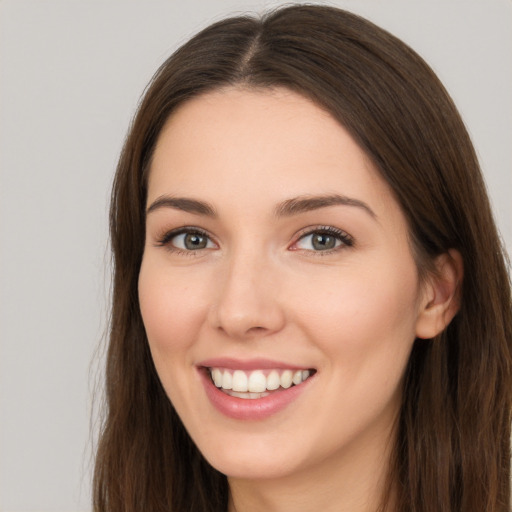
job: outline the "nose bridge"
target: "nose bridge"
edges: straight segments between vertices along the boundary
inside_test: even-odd
[[[277,294],[278,290],[276,279],[277,274],[273,260],[260,245],[253,242],[239,245],[231,250],[223,263],[223,268],[219,275],[219,287],[215,302],[212,306],[212,318],[214,326],[233,337],[242,338],[249,336],[269,334],[278,330],[282,327],[284,316]]]

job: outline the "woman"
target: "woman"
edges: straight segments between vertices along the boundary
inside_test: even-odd
[[[401,41],[357,16],[330,7],[297,6],[280,9],[259,20],[245,17],[227,19],[204,30],[169,58],[156,74],[139,107],[119,163],[112,196],[111,231],[115,265],[112,323],[107,369],[107,414],[96,460],[95,505],[97,511],[171,510],[176,511],[328,510],[375,511],[509,511],[512,302],[506,266],[473,147],[453,103],[429,67]]]

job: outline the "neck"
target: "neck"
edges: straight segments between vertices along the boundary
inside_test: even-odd
[[[357,443],[357,447],[343,449],[344,453],[335,453],[327,459],[298,472],[280,478],[251,480],[228,478],[230,489],[230,500],[228,512],[255,512],[263,510],[270,512],[309,512],[314,509],[324,512],[375,512],[381,509],[383,498],[387,494],[390,455],[393,448],[389,435],[386,439],[367,439],[365,444]]]

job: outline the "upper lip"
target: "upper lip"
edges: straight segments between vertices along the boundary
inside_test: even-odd
[[[302,370],[311,368],[307,365],[299,365],[291,364],[286,362],[261,358],[250,359],[244,360],[227,357],[221,357],[219,358],[213,358],[202,361],[196,366],[208,368],[223,368],[237,370],[244,370],[248,371],[262,369],[279,369]]]

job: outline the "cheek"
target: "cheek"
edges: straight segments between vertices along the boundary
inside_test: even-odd
[[[171,271],[166,263],[150,257],[143,260],[139,277],[139,284],[138,288],[140,308],[154,365],[164,389],[168,397],[186,424],[194,413],[189,410],[191,404],[198,403],[189,383],[193,361],[193,351],[207,308],[203,306],[205,302],[204,289],[192,285],[199,283],[191,276],[187,276],[182,272]]]
[[[160,358],[168,358],[172,361],[176,360],[174,356],[185,350],[193,343],[206,310],[204,292],[201,288],[193,286],[194,280],[178,272],[171,272],[162,265],[155,264],[148,258],[143,261],[139,278],[139,301],[143,320],[152,354],[157,366]]]
[[[322,428],[326,436],[334,440],[341,430],[348,436],[355,434],[368,425],[391,421],[399,403],[400,384],[415,337],[417,287],[416,270],[414,264],[397,271],[387,268],[387,272],[360,271],[348,272],[336,280],[339,284],[324,295],[324,300],[319,300],[320,292],[329,283],[319,281],[301,298],[302,306],[297,316],[302,323],[302,328],[323,354],[321,371],[328,378],[330,386],[323,396],[328,407],[316,406],[317,428]]]
[[[413,342],[417,315],[418,282],[416,268],[413,262],[408,262],[399,268],[390,264],[377,267],[367,266],[356,269],[340,269],[338,276],[321,277],[298,289],[295,294],[297,306],[297,320],[322,349],[330,353],[332,364],[338,364],[342,361],[351,361],[347,371],[351,373],[357,372],[360,365],[377,364],[378,359],[391,366],[395,357],[402,360],[406,359]]]

